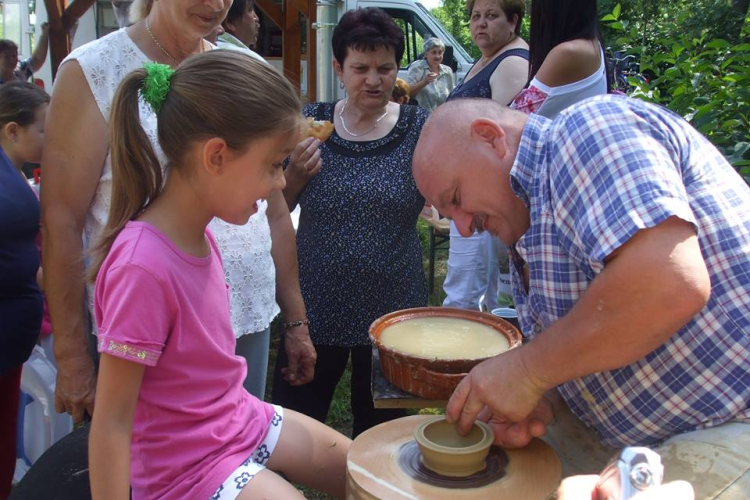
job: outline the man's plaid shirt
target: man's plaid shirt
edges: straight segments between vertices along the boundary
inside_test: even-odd
[[[545,328],[567,313],[603,269],[604,259],[641,229],[652,227],[673,216],[694,224],[710,276],[712,290],[709,302],[701,312],[660,347],[638,361],[620,369],[594,374],[568,382],[557,388],[575,414],[598,432],[604,443],[613,446],[654,444],[680,433],[715,426],[732,419],[750,421],[750,189],[718,151],[683,119],[662,108],[624,97],[600,96],[583,102],[561,113],[554,121],[533,115],[529,117],[511,173],[512,188],[530,209],[531,226],[512,251],[515,262],[526,261],[529,274],[529,294],[525,293],[519,266],[513,266],[514,295],[525,337],[543,336]],[[659,276],[654,276],[653,287],[659,287]]]

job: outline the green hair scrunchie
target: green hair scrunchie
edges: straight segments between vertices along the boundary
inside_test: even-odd
[[[140,92],[143,98],[152,108],[157,115],[170,89],[171,80],[174,70],[168,65],[150,62],[144,65],[147,75]]]

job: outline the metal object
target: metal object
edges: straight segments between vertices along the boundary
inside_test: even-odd
[[[341,1],[331,0],[318,0],[317,5],[317,22],[311,27],[315,30],[317,53],[316,61],[317,67],[317,95],[313,97],[319,102],[329,102],[336,99],[336,75],[333,68],[332,39],[333,31],[337,23],[339,15],[339,6],[343,5]]]
[[[596,489],[600,492],[600,498],[605,498],[609,500],[626,500],[638,493],[651,487],[660,485],[663,478],[663,468],[660,455],[647,447],[626,447],[603,469]]]

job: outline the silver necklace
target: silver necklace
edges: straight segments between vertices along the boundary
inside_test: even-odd
[[[357,134],[351,132],[347,127],[344,120],[343,114],[345,110],[348,103],[348,97],[344,102],[344,103],[339,113],[339,117],[343,128],[345,132],[349,135],[353,137],[359,137],[364,136],[370,133],[376,129],[379,122],[388,115],[387,103],[386,106],[386,111],[378,118],[376,120],[374,124],[370,129],[363,133]]]
[[[150,23],[147,17],[145,23],[146,29],[155,45],[173,62],[176,67],[180,62],[170,54],[159,42],[153,33],[150,28]],[[200,53],[203,53],[204,46],[203,43],[203,39],[201,39],[201,46]]]

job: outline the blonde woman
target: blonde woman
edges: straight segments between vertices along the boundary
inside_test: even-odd
[[[44,278],[55,335],[55,353],[58,364],[56,395],[56,411],[71,413],[75,421],[81,421],[86,413],[93,414],[96,385],[92,336],[87,311],[91,306],[91,292],[87,301],[83,275],[87,265],[83,251],[97,240],[108,219],[112,186],[110,146],[107,131],[110,108],[118,83],[131,71],[153,61],[176,67],[189,56],[211,50],[212,46],[204,40],[223,20],[231,4],[231,0],[163,0],[155,1],[135,1],[130,11],[133,24],[73,51],[60,67],[52,97],[45,134],[45,149],[42,163],[45,188],[41,197],[44,235],[44,257],[49,269]],[[288,333],[287,351],[290,355],[290,383],[300,383],[312,377],[315,355],[304,324]],[[294,283],[296,279],[293,232],[289,242],[291,223],[280,231],[279,258],[284,264],[275,266],[281,279]],[[289,320],[304,320],[305,312],[298,287],[288,286],[278,299]],[[163,166],[164,158],[156,136],[156,117],[147,105],[140,107],[141,124]],[[284,199],[271,197],[269,204],[279,205],[282,215],[285,210]],[[213,75],[206,75],[206,91],[211,92]],[[276,312],[272,309],[265,314],[270,318]]]

